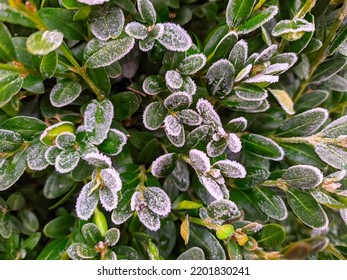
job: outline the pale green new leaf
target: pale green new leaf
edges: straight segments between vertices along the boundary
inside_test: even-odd
[[[63,35],[61,32],[57,31],[37,31],[29,36],[26,43],[27,48],[30,53],[37,55],[45,55],[55,50],[60,47],[60,46],[63,42]]]

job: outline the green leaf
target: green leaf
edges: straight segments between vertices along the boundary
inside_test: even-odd
[[[44,132],[41,134],[40,139],[42,142],[48,145],[53,145],[56,138],[59,134],[65,132],[69,132],[74,133],[75,129],[75,127],[73,123],[65,121],[64,121],[57,123],[46,128]]]
[[[205,149],[207,144],[212,138],[213,131],[213,127],[208,125],[201,125],[193,130],[187,135],[186,142],[186,147],[189,149]]]
[[[96,69],[87,68],[87,72],[90,77],[94,83],[96,87],[98,87],[104,95],[108,96],[110,92],[111,88],[111,82],[106,68],[107,66],[106,67],[94,68]],[[119,61],[115,62],[116,63]]]
[[[312,80],[314,82],[322,82],[330,78],[344,68],[347,63],[347,58],[342,57],[338,57],[336,58],[328,59],[321,63],[317,68],[313,75]]]
[[[110,228],[106,233],[105,238],[105,242],[108,242],[109,246],[114,246],[118,241],[120,237],[120,233],[119,229],[115,228]]]
[[[117,259],[122,260],[136,260],[138,259],[138,255],[137,251],[133,248],[129,246],[116,246],[113,250],[116,254],[117,255]]]
[[[272,19],[278,12],[278,7],[276,6],[270,6],[268,8],[257,13],[247,21],[239,28],[238,33],[243,34],[247,34],[253,31]]]
[[[163,91],[165,88],[165,82],[164,78],[160,75],[151,75],[144,80],[142,87],[143,91],[149,95],[156,95]]]
[[[0,108],[7,104],[16,93],[18,93],[22,86],[24,81],[23,77],[18,73],[16,73],[11,71],[3,70],[0,69]]]
[[[180,26],[176,24],[167,22],[163,24],[164,28],[164,32],[162,36],[157,39],[166,49],[173,51],[177,51],[181,52],[186,51],[191,47],[192,43],[192,41],[190,37],[186,31]]]
[[[113,210],[111,217],[112,222],[117,225],[121,224],[128,220],[133,214],[133,212],[130,207],[130,204],[131,198],[134,192],[134,188],[130,188],[125,190],[122,194],[122,196],[118,203],[118,204],[115,210]],[[134,178],[133,177],[134,184],[136,188],[136,186],[139,181],[138,177]]]
[[[322,190],[317,189],[319,188],[315,188],[311,190],[310,191],[311,195],[315,198],[316,201],[323,205],[328,207],[332,209],[345,209],[346,207],[346,205],[337,200],[331,196],[327,193]]]
[[[193,246],[197,246],[201,248],[204,252],[206,255],[207,259],[214,260],[225,260],[226,258],[225,253],[223,248],[219,242],[210,231],[209,231],[205,228],[191,223],[190,226],[190,232],[189,245]]]
[[[6,26],[1,21],[0,26],[0,58],[8,62],[13,61],[17,59],[15,48],[13,43],[11,35]]]
[[[86,39],[85,26],[82,21],[74,21],[73,18],[75,14],[75,11],[62,8],[51,8],[45,7],[38,10],[38,15],[44,24],[51,30],[55,30],[59,31],[63,34],[66,39],[73,40],[81,40]]]
[[[274,89],[269,89],[271,93],[276,99],[282,108],[287,114],[291,115],[295,114],[294,108],[294,104],[291,98],[286,91],[282,90]]]
[[[0,190],[2,191],[7,189],[13,185],[20,177],[24,172],[26,168],[26,166],[27,150],[23,149],[14,155],[5,159],[1,159],[0,162]]]
[[[97,251],[94,246],[92,246],[81,243],[80,245],[79,243],[77,247],[76,245],[76,251],[78,256],[83,259],[92,259],[97,255]]]
[[[208,34],[208,35],[205,40],[204,44],[204,48],[203,53],[207,56],[209,56],[215,49],[218,44],[222,39],[228,32],[228,27],[225,25],[221,25],[216,27]]]
[[[105,41],[109,40],[109,39],[118,37],[121,33],[123,29],[124,23],[125,18],[122,10],[118,7],[113,7],[109,5],[102,5],[104,6],[99,6],[95,8],[88,18],[90,25],[90,29],[94,36],[100,40]]]
[[[159,177],[165,177],[169,175],[173,171],[176,166],[176,163],[178,158],[177,154],[173,153],[169,153],[161,156],[156,159],[152,164],[151,171],[154,176]]]
[[[243,83],[241,83],[241,84],[235,87],[234,90],[237,96],[245,100],[249,100],[258,101],[266,99],[268,95],[266,90],[257,86],[258,85]]]
[[[27,234],[29,233],[30,234],[35,232],[39,230],[39,221],[37,217],[34,213],[34,212],[28,209],[23,209],[18,212],[18,217],[21,221],[22,222],[23,232]]]
[[[69,215],[65,215],[58,217],[49,221],[45,226],[43,229],[44,234],[48,237],[53,239],[58,238],[64,237],[68,235],[70,233],[75,222],[75,218],[73,216]]]
[[[121,34],[120,36],[115,39],[110,40],[106,42],[100,41],[96,39],[89,41],[85,49],[84,56],[86,60],[86,66],[92,68],[96,68],[110,65],[119,60],[129,53],[134,46],[135,42],[134,38],[131,37],[125,34]]]
[[[2,0],[0,3],[1,3],[0,14],[0,21],[16,24],[26,27],[32,28],[36,28],[36,24],[32,21],[27,16],[20,12],[15,8],[10,6],[7,0]]]
[[[45,246],[40,253],[37,258],[39,260],[59,260],[64,253],[68,243],[70,242],[68,238],[60,238],[62,239],[57,239],[52,241]]]
[[[38,233],[31,234],[28,238],[24,240],[23,244],[23,248],[28,251],[30,252],[31,251],[37,246],[41,238],[42,234],[40,232],[36,232]]]
[[[145,127],[150,130],[155,130],[159,128],[162,124],[164,120],[168,113],[168,111],[165,107],[161,102],[153,102],[148,105],[144,111],[143,116],[143,122]]]
[[[281,137],[305,136],[310,135],[316,131],[324,124],[327,119],[329,114],[327,110],[322,108],[316,108],[304,112],[282,122],[278,129],[277,135]]]
[[[306,32],[310,32],[312,33],[315,29],[315,28],[314,24],[304,19],[298,18],[299,19],[287,20],[282,20],[276,24],[272,31],[272,35],[275,37],[279,37],[280,36],[289,41],[295,41],[300,39],[305,33]]]
[[[185,200],[184,200],[180,202],[179,202],[177,206],[173,209],[178,210],[185,210],[198,209],[202,207],[204,205],[201,203]]]
[[[48,146],[37,139],[33,140],[35,141],[32,141],[28,149],[28,153],[27,158],[28,167],[32,170],[37,170],[37,171],[45,169],[49,164],[49,163],[46,159],[45,155],[49,147],[50,146]]]
[[[225,59],[221,59],[214,63],[209,69],[206,75],[207,83],[207,88],[210,93],[217,96],[221,98],[227,96],[231,91],[233,86],[235,73],[235,69],[233,65],[229,61]]]
[[[264,226],[263,227],[259,233],[257,233],[256,237],[255,237],[259,245],[259,246],[271,249],[273,249],[279,246],[284,242],[286,235],[285,229],[280,225],[276,224],[268,224]]]
[[[98,209],[98,207],[96,207],[94,211],[93,220],[93,221],[97,227],[100,232],[100,233],[104,238],[108,230],[108,226],[106,218],[103,212]],[[107,189],[103,189],[104,192]],[[111,193],[113,196],[112,192]]]
[[[140,105],[140,101],[136,94],[132,92],[128,91],[124,91],[126,92],[121,92],[114,95],[110,98],[110,99],[114,106],[114,116],[117,121],[122,121],[130,118],[138,109]]]
[[[230,53],[228,60],[232,63],[236,70],[236,74],[237,73],[244,67],[247,60],[248,54],[248,45],[246,41],[242,40],[240,40],[235,44]],[[239,73],[238,76],[240,75]]]
[[[0,129],[0,153],[10,153],[15,151],[20,148],[24,141],[20,134],[17,133],[10,130]]]
[[[80,159],[80,154],[76,151],[72,149],[67,149],[63,151],[57,156],[55,163],[55,169],[60,173],[67,173],[72,171],[77,165]]]
[[[212,62],[216,61],[220,59],[228,57],[228,55],[237,41],[238,37],[236,33],[234,32],[229,32],[222,38],[215,48],[213,57]]]
[[[237,27],[245,22],[249,17],[253,9],[256,0],[229,0],[228,5],[226,11],[226,21],[228,26],[233,28]]]
[[[336,74],[325,81],[324,86],[329,90],[334,91],[345,92],[347,87],[347,80],[343,77]]]
[[[111,155],[115,155],[119,154],[122,150],[127,141],[127,139],[126,135],[122,132],[118,130],[114,129],[110,129],[108,133],[107,137],[98,147],[100,151],[106,154]]]
[[[239,179],[234,180],[235,184],[240,188],[245,189],[253,188],[257,186],[263,182],[268,178],[270,174],[268,170],[264,168],[254,167],[249,167],[245,169],[247,174],[245,178]]]
[[[205,55],[201,54],[196,54],[188,56],[179,64],[178,69],[180,74],[183,75],[192,75],[196,73],[202,69],[205,65],[206,61],[206,59]]]
[[[243,136],[241,139],[244,148],[251,153],[264,158],[278,161],[283,159],[284,153],[283,149],[276,143],[272,140],[263,136],[254,134],[248,134],[250,135]]]
[[[320,229],[318,228],[323,228],[327,226],[329,222],[326,214],[321,207],[311,195],[305,192],[292,188],[294,189],[289,189],[286,193],[287,197],[287,201],[294,213],[302,222],[310,227]]]
[[[110,128],[114,114],[114,108],[112,103],[107,99],[100,102],[94,100],[90,103],[88,105],[84,114],[84,121],[86,128],[87,132],[88,140],[93,144],[99,145],[107,138],[108,132]]]
[[[10,195],[6,202],[7,205],[9,209],[13,211],[17,211],[21,209],[25,206],[26,202],[24,196],[20,193],[14,193]]]
[[[52,88],[52,89],[50,93],[50,100],[52,105],[56,107],[62,107],[67,105],[77,99],[80,94],[82,90],[82,87],[78,81],[68,79],[64,79],[60,81]]]
[[[314,149],[317,154],[320,158],[322,160],[331,166],[335,168],[340,169],[342,170],[347,168],[347,152],[343,149],[333,145],[325,144],[318,144],[314,146]]]
[[[88,223],[83,225],[81,230],[82,232],[82,234],[87,244],[92,245],[96,245],[99,241],[103,241],[103,238],[98,228],[95,224],[91,223]]]
[[[63,42],[63,35],[61,32],[57,31],[37,31],[28,37],[26,45],[29,52],[35,55],[45,55],[55,50],[60,47],[60,46]]]
[[[177,260],[205,260],[205,254],[204,252],[201,248],[197,247],[192,247],[178,256]]]
[[[330,93],[328,91],[320,90],[312,90],[314,91],[305,94],[301,96],[299,100],[295,103],[295,111],[300,112],[308,110],[318,106],[324,102],[328,97]]]
[[[76,204],[76,213],[78,217],[79,218],[83,220],[88,220],[92,215],[98,203],[99,199],[99,195],[98,191],[95,191],[91,192],[91,191],[94,186],[94,182],[92,181],[84,185],[78,197]]]
[[[57,68],[58,62],[58,55],[56,51],[53,51],[43,56],[40,65],[40,71],[42,75],[46,78],[51,78],[54,74]]]
[[[347,116],[343,116],[343,117],[337,119],[332,122],[323,129],[319,134],[323,136],[324,137],[332,138],[336,138],[342,135],[347,135]]]
[[[82,159],[81,158],[78,164],[71,173],[71,178],[75,181],[82,181],[87,178],[91,176],[94,170],[94,166],[91,165],[84,160]],[[62,175],[65,177],[66,177],[66,175]]]
[[[297,166],[292,166],[287,169],[284,173],[282,177],[282,179],[286,182],[289,187],[305,189],[311,189],[316,187],[323,182],[323,175],[321,171],[317,168],[312,166],[306,165],[295,165]]]
[[[278,220],[283,220],[287,218],[288,214],[286,206],[284,202],[281,197],[276,194],[276,193],[269,189],[265,188],[255,187],[257,188],[251,189],[253,190],[252,194],[254,198],[254,199],[261,210],[272,218]]]
[[[346,42],[347,38],[347,25],[345,25],[343,29],[337,34],[332,43],[329,50],[329,54],[333,54],[338,48]]]
[[[55,171],[47,178],[47,179],[44,186],[43,191],[44,196],[49,199],[54,199],[62,195],[67,192],[72,188],[75,183],[70,177]]]

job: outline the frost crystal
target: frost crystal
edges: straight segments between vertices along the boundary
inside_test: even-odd
[[[60,81],[59,81],[52,89],[50,93],[50,100],[51,104],[55,107],[62,107],[67,105],[71,103],[77,99],[82,91],[82,87],[80,83],[76,81],[68,79],[64,79]]]
[[[190,179],[188,167],[186,163],[180,160],[178,160],[176,164],[176,167],[170,175],[166,177],[165,181],[164,182],[164,188],[167,187],[171,188],[173,186],[175,187],[181,191],[187,191],[189,187],[190,183]]]
[[[300,19],[288,20],[283,20],[279,21],[272,31],[272,35],[276,37],[290,33],[311,32],[312,32],[316,29],[314,24],[307,21],[299,18]]]
[[[171,203],[169,198],[165,191],[157,187],[147,187],[143,193],[147,203],[147,207],[152,211],[157,214],[161,216],[166,216],[170,213],[171,209]]]
[[[170,154],[166,154],[159,157],[154,161],[153,161],[151,169],[152,174],[157,177],[165,177],[170,174],[176,163],[177,159],[177,155],[174,153],[168,153]]]
[[[141,192],[138,191],[134,193],[131,198],[131,204],[130,202],[131,210],[134,211],[138,211],[143,209],[147,207],[147,204],[145,203],[143,195],[142,196]]]
[[[113,189],[117,191],[121,190],[122,186],[122,182],[118,172],[114,169],[115,168],[109,167],[111,168],[101,169],[100,174],[103,182],[108,188]]]
[[[180,123],[177,118],[171,115],[170,115],[166,117],[164,121],[165,129],[166,134],[173,136],[178,136],[181,132],[182,127]]]
[[[341,135],[346,135],[347,133],[347,116],[344,116],[332,122],[323,129],[322,130],[320,134],[324,136],[324,137],[333,138],[339,137]]]
[[[136,39],[141,40],[145,39],[148,35],[147,27],[144,25],[140,23],[136,22],[131,22],[127,24],[125,28],[125,32],[130,36]]]
[[[96,152],[91,152],[93,153],[89,153],[84,156],[83,159],[87,161],[88,163],[97,167],[103,168],[107,168],[111,166],[112,164],[111,159],[108,157],[100,153]]]
[[[279,77],[278,76],[268,75],[260,74],[249,78],[246,80],[244,81],[247,83],[275,83],[279,81]]]
[[[62,150],[55,146],[52,146],[48,148],[45,153],[45,157],[46,161],[51,165],[54,165],[57,157],[62,151]]]
[[[239,138],[236,134],[232,133],[230,133],[229,135],[228,133],[227,144],[227,145],[231,152],[236,153],[240,152],[242,147],[242,146],[241,142]]]
[[[227,190],[225,192],[225,188],[223,191],[223,185],[219,185],[214,179],[203,175],[199,175],[198,177],[200,182],[206,189],[212,197],[218,200],[223,198],[228,195]]]
[[[177,259],[178,260],[205,260],[205,254],[203,250],[201,248],[197,247],[193,247],[189,249],[181,254]]]
[[[183,82],[181,75],[177,72],[173,70],[170,70],[166,72],[165,77],[166,84],[171,88],[174,89],[178,89],[182,86]]]
[[[177,113],[179,120],[181,123],[186,124],[190,126],[196,126],[201,124],[202,123],[202,119],[198,113],[191,109],[186,109]]]
[[[149,37],[148,37],[143,40],[139,42],[139,47],[141,51],[145,52],[149,51],[154,47],[155,43],[153,39]]]
[[[94,186],[94,182],[88,182],[82,189],[78,197],[76,205],[76,213],[79,218],[83,220],[88,220],[92,215],[98,203],[99,197],[99,195],[97,191],[92,191],[94,192],[90,193],[92,189]]]
[[[267,61],[277,52],[278,46],[275,44],[273,44],[261,52],[258,56],[255,61],[256,64],[262,63]]]
[[[203,120],[203,123],[208,124],[210,124],[217,127],[222,127],[221,121],[219,116],[215,110],[214,109],[210,102],[204,99],[199,99],[196,106],[198,112],[201,116]]]
[[[246,175],[246,171],[243,165],[235,161],[225,160],[221,160],[217,162],[211,167],[216,168],[218,168],[221,172],[221,173],[224,177],[233,178],[244,178]]]
[[[208,172],[211,168],[210,160],[209,159],[205,153],[201,151],[196,149],[192,149],[189,153],[189,157],[192,165],[194,168],[195,169],[203,173],[204,173]]]
[[[188,34],[182,27],[176,24],[172,23],[163,23],[164,28],[164,32],[162,36],[157,39],[163,46],[169,50],[174,51],[179,51],[181,52],[186,51],[191,47],[192,43],[191,37]]]
[[[174,110],[180,110],[185,109],[190,106],[192,102],[192,96],[184,92],[176,92],[168,96],[164,101],[164,106],[169,109]]]
[[[100,201],[103,207],[106,211],[111,211],[117,207],[118,201],[117,191],[115,189],[111,189],[107,187],[105,187],[100,189]]]
[[[344,150],[333,145],[318,144],[314,146],[315,151],[320,158],[325,162],[331,166],[337,169],[347,169],[347,152]]]

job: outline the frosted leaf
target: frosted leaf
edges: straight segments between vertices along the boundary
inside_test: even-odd
[[[311,23],[304,19],[298,18],[299,19],[287,20],[282,20],[276,24],[272,31],[272,36],[276,37],[281,36],[290,41],[294,41],[299,39],[303,36],[305,32],[313,32],[315,29],[315,24]]]
[[[112,222],[117,225],[123,224],[126,221],[133,215],[133,211],[130,206],[130,200],[133,194],[133,189],[128,189],[123,192],[122,191],[122,196],[120,198],[117,206],[112,213],[111,218]]]
[[[125,33],[132,37],[136,39],[141,40],[145,39],[148,35],[147,27],[139,22],[134,21],[129,23],[125,26]]]
[[[156,24],[153,28],[151,32],[150,30],[149,37],[152,39],[157,39],[161,37],[163,35],[164,31],[164,25],[160,23]]]
[[[39,141],[37,141],[37,142],[31,145],[28,150],[27,160],[28,166],[31,170],[39,171],[40,170],[44,170],[49,164],[49,163],[46,159],[45,155],[47,151],[50,147],[46,145]]]
[[[165,75],[165,79],[167,86],[173,89],[178,89],[182,86],[183,82],[181,75],[176,71],[172,70],[168,70]]]
[[[255,60],[255,64],[258,64],[263,63],[270,60],[273,55],[277,52],[278,46],[275,44],[273,44],[261,52]]]
[[[107,187],[104,187],[99,190],[100,201],[103,207],[106,211],[111,211],[117,207],[118,201],[117,191],[115,189],[111,189]]]
[[[235,28],[239,26],[247,20],[251,14],[256,1],[254,0],[229,0],[228,3],[226,10],[226,22],[228,26],[229,27],[234,29]]]
[[[119,240],[120,236],[120,230],[117,228],[112,228],[108,230],[107,231],[105,235],[105,242],[107,242],[109,246],[113,246],[116,245]]]
[[[170,199],[166,193],[166,192],[161,189],[157,187],[147,187],[143,193],[147,203],[147,207],[152,211],[157,214],[161,216],[166,216],[170,213],[171,209],[171,203]]]
[[[317,144],[314,147],[315,151],[320,158],[321,159],[328,164],[333,167],[337,169],[347,169],[347,152],[344,150],[333,145]]]
[[[55,146],[51,146],[46,150],[45,155],[44,154],[46,160],[50,165],[54,165],[57,157],[62,151],[62,150]]]
[[[205,255],[203,250],[198,247],[193,247],[191,248],[179,255],[180,256],[176,259],[179,260],[205,260]]]
[[[97,254],[97,250],[92,246],[85,244],[81,244],[76,248],[77,250],[77,254],[80,258],[85,259],[93,259]]]
[[[211,219],[213,219],[215,223],[220,224],[221,224],[228,220],[232,218],[240,215],[237,205],[233,202],[229,200],[225,199],[220,199],[222,200],[217,200],[208,205],[207,209],[207,213]]]
[[[145,93],[149,95],[156,95],[163,91],[165,88],[165,82],[161,75],[154,76],[154,75],[146,78],[143,83],[142,88]]]
[[[62,107],[67,105],[71,103],[77,99],[82,91],[82,87],[80,83],[76,81],[68,79],[64,79],[60,81],[51,89],[50,96],[49,96],[51,104],[55,107]]]
[[[225,59],[221,59],[216,62],[212,64],[208,71],[206,75],[207,85],[208,90],[212,95],[216,95],[220,97],[227,96],[231,91],[234,83],[235,69],[232,63]]]
[[[171,189],[172,185],[178,189],[183,192],[188,190],[190,183],[190,177],[188,167],[186,163],[180,160],[178,160],[176,164],[176,167],[169,176],[166,177],[163,187],[167,189]]]
[[[56,146],[61,149],[63,150],[64,149],[73,146],[76,140],[76,136],[73,133],[69,132],[64,132],[60,134],[59,134],[56,139]]]
[[[55,169],[60,173],[67,173],[73,170],[77,165],[80,159],[80,155],[76,151],[72,150],[64,150],[58,155],[55,161]]]
[[[245,83],[275,83],[279,81],[279,77],[278,76],[270,75],[258,74],[258,75],[251,77],[245,80]]]
[[[156,20],[156,12],[152,3],[148,0],[137,0],[137,7],[140,14],[142,18],[147,24],[151,25],[155,24]]]
[[[118,155],[122,150],[124,146],[127,142],[127,136],[122,132],[116,129],[109,129],[107,137],[98,147],[100,151],[113,156]]]
[[[164,121],[165,129],[166,134],[169,135],[174,136],[178,136],[181,132],[182,127],[180,123],[177,118],[171,115],[170,115],[166,117]]]
[[[94,181],[87,183],[82,189],[78,197],[76,204],[76,213],[78,217],[79,218],[83,220],[88,220],[92,215],[98,203],[99,199],[99,193],[96,191],[92,191],[94,192],[90,193],[92,189],[94,186]]]
[[[294,108],[294,104],[291,98],[287,93],[286,91],[282,90],[273,89],[269,89],[272,94],[276,99],[282,108],[287,114],[291,115],[295,114]]]
[[[168,111],[166,107],[160,102],[151,102],[145,109],[143,115],[143,123],[145,127],[149,130],[155,130],[159,128],[162,124],[164,120],[168,113]]]
[[[75,128],[74,124],[70,122],[64,121],[60,122],[59,122],[46,128],[40,136],[40,141],[46,144],[53,145],[54,143],[55,138],[61,133],[66,131],[73,132]]]
[[[236,153],[240,152],[242,148],[242,146],[241,142],[239,138],[236,134],[232,133],[230,133],[229,132],[228,137],[226,140],[227,145],[231,152]]]
[[[117,191],[121,190],[122,186],[122,182],[118,172],[114,169],[115,168],[109,167],[111,168],[101,169],[100,174],[104,185],[111,189],[113,189]]]
[[[83,244],[84,243],[75,243],[71,245],[70,245],[66,251],[67,255],[68,253],[69,258],[73,260],[77,260],[82,259],[78,256],[77,252],[77,248]]]
[[[130,204],[132,212],[133,211],[139,211],[147,207],[147,203],[145,202],[143,194],[141,192],[137,191],[132,195]]]
[[[168,134],[167,135],[168,138],[171,143],[176,147],[183,147],[185,143],[185,133],[183,125],[181,125],[181,130],[179,135],[175,136]]]
[[[224,191],[223,191],[221,186],[213,179],[209,177],[203,175],[199,175],[198,177],[200,182],[206,189],[210,195],[214,198],[218,200],[223,199],[225,195]]]
[[[288,69],[289,69],[289,64],[287,63],[275,63],[266,68],[263,72],[263,74],[280,74],[284,72]]]
[[[321,171],[317,168],[313,166],[307,165],[297,165],[289,168],[285,171],[282,177],[283,180],[287,183],[289,187],[293,187],[297,188],[308,189],[314,188],[321,184],[323,180],[323,175]]]
[[[243,178],[246,176],[246,172],[245,167],[241,164],[235,161],[225,160],[221,160],[217,162],[211,166],[220,170],[223,176],[223,177],[234,178]]]
[[[181,90],[185,92],[190,95],[194,95],[196,93],[197,87],[194,81],[191,77],[187,76],[184,76],[183,79],[183,87],[182,85]]]
[[[90,68],[97,68],[101,67],[108,66],[119,60],[129,53],[133,48],[136,40],[125,33],[123,33],[115,39],[113,39],[106,41],[101,41],[96,38],[94,38],[88,42],[86,47],[84,51],[84,59],[86,60],[85,65]]]
[[[198,171],[204,173],[208,172],[211,168],[210,160],[205,153],[201,151],[196,149],[192,149],[189,153],[189,158],[191,162],[192,167]]]
[[[137,212],[138,214],[139,219],[142,224],[150,230],[152,231],[156,231],[160,229],[160,220],[158,215],[154,213],[150,210],[147,208],[145,208]]]
[[[100,102],[94,100],[88,104],[84,114],[84,124],[86,128],[89,142],[93,144],[98,145],[102,143],[107,137],[112,121],[114,114],[114,108],[112,102],[106,99]]]
[[[94,11],[89,15],[88,20],[90,24],[90,30],[94,36],[98,38],[99,40],[106,41],[112,38],[118,37],[121,33],[123,29],[125,18],[122,10],[117,7],[113,7],[109,5],[105,5],[92,10]]]
[[[281,53],[283,54],[279,54],[271,58],[271,60],[270,60],[272,64],[281,63],[285,63],[289,64],[289,66],[288,68],[292,67],[296,62],[298,59],[297,55],[294,53]]]
[[[229,121],[227,125],[226,124],[227,131],[232,132],[237,132],[244,131],[246,128],[248,124],[246,119],[243,117],[239,117],[234,119],[233,119]]]
[[[246,41],[244,40],[239,40],[234,46],[229,55],[229,56],[228,60],[232,63],[236,70],[239,70],[243,68],[246,62],[248,55],[248,45]]]
[[[192,75],[196,73],[202,69],[205,66],[206,62],[206,56],[203,54],[195,54],[188,56],[179,64],[178,69],[181,75]]]
[[[340,212],[341,217],[345,224],[347,225],[347,209],[341,209]]]
[[[180,110],[188,108],[191,105],[192,101],[192,96],[184,92],[176,92],[168,96],[164,101],[164,106],[169,109],[174,110]]]
[[[256,58],[258,57],[259,53],[254,52],[256,53],[251,54],[248,58],[246,62],[247,66],[249,64],[254,64]]]
[[[182,110],[177,113],[179,121],[184,124],[191,126],[196,126],[201,124],[202,123],[202,119],[198,113],[191,109],[184,109],[186,110]]]
[[[235,78],[235,82],[238,82],[243,80],[244,79],[248,77],[251,71],[253,66],[252,64],[249,64],[239,72]]]
[[[260,101],[266,99],[268,96],[268,94],[266,90],[256,85],[252,84],[243,83],[234,88],[235,94],[242,99],[248,101]]]
[[[83,159],[88,162],[88,163],[97,167],[104,168],[109,168],[112,164],[111,160],[109,157],[97,152],[92,152],[85,155],[84,155]]]
[[[214,109],[210,102],[202,98],[198,100],[196,107],[198,112],[202,118],[204,124],[212,125],[216,127],[222,127],[221,121],[219,116],[215,110]]]
[[[342,135],[347,135],[347,116],[343,116],[332,122],[324,128],[322,130],[320,133],[322,136],[330,138],[336,138]]]
[[[21,136],[21,135],[11,130],[1,129],[0,130],[0,153],[10,153],[15,151],[19,148],[20,148],[23,143],[24,143],[24,139]]]
[[[305,136],[310,135],[319,129],[326,121],[330,113],[326,109],[320,108],[315,108],[310,110],[309,110],[299,114],[291,118],[286,120],[279,126],[279,130],[284,132],[278,133],[278,135],[289,137],[287,136]]]
[[[346,170],[340,170],[342,171],[338,171],[330,174],[324,178],[324,183],[329,182],[338,182],[344,179],[346,175]]]
[[[27,50],[31,53],[35,55],[45,55],[59,48],[63,41],[64,35],[60,32],[55,30],[53,31],[42,31],[42,30],[31,34],[27,39],[26,44]]]
[[[154,47],[155,43],[154,39],[148,36],[149,37],[146,37],[143,41],[142,39],[139,43],[139,47],[141,51],[146,52],[150,51],[153,47]]]
[[[108,0],[77,0],[78,2],[83,3],[89,5],[100,5],[104,3],[110,1]]]
[[[208,143],[206,147],[206,151],[209,157],[217,157],[223,154],[227,146],[226,140],[227,139],[223,138],[218,140],[213,140]]]
[[[178,51],[182,52],[186,51],[191,47],[192,43],[192,41],[190,37],[186,31],[180,26],[176,24],[172,23],[163,23],[164,28],[164,32],[162,36],[157,39],[163,46],[169,50],[174,51]]]
[[[154,176],[159,177],[165,177],[169,175],[174,169],[176,165],[177,159],[177,154],[173,153],[169,153],[163,155],[159,157],[152,163],[151,172]]]

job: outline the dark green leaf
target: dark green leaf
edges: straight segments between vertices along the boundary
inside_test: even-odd
[[[140,105],[140,101],[136,94],[132,92],[128,91],[123,92],[113,95],[110,99],[114,106],[114,115],[116,120],[118,121],[122,121],[127,119],[131,117],[138,109]]]
[[[344,27],[337,35],[334,39],[331,45],[329,50],[329,54],[333,54],[336,50],[337,49],[346,42],[347,38],[347,25],[344,26]]]
[[[344,68],[344,67],[347,63],[347,58],[342,57],[338,57],[338,58],[327,59],[319,65],[313,75],[312,80],[314,82],[322,82],[328,79],[337,73]]]
[[[44,186],[43,191],[44,196],[49,199],[54,199],[62,195],[70,190],[75,183],[70,177],[55,171],[47,178],[47,179]]]
[[[17,59],[16,54],[15,48],[13,43],[11,35],[6,26],[1,21],[0,26],[0,58],[8,62],[9,62],[13,61]],[[1,16],[1,11],[0,14]]]
[[[58,55],[56,51],[53,51],[43,56],[40,65],[40,71],[42,75],[46,78],[51,78],[54,74],[57,68],[58,62]]]
[[[82,90],[82,88],[80,84],[76,81],[68,79],[64,79],[60,81],[52,88],[52,89],[50,93],[50,100],[53,106],[58,107],[62,107],[67,105],[74,101],[76,99],[77,99],[80,94]]]
[[[8,22],[9,23],[21,25],[25,27],[34,28],[36,28],[36,24],[32,21],[27,16],[20,12],[15,8],[10,6],[7,0],[2,0],[0,3],[1,3],[0,16],[0,21]]]
[[[27,209],[23,209],[18,212],[18,217],[21,221],[22,222],[23,232],[27,234],[29,233],[33,233],[39,230],[39,221],[36,215],[31,210]]]
[[[206,56],[209,56],[214,50],[223,37],[228,33],[228,27],[225,25],[220,25],[222,26],[218,26],[211,31],[208,35],[205,40],[204,47],[204,51],[203,51]]]
[[[322,103],[327,99],[329,95],[329,91],[317,90],[312,90],[314,91],[305,94],[301,96],[301,97],[295,104],[295,111],[300,112],[308,110],[318,106]]]
[[[64,215],[59,217],[58,217],[49,221],[45,226],[43,229],[44,234],[48,237],[53,239],[58,238],[64,237],[68,235],[70,233],[75,222],[75,218],[69,215]]]
[[[13,96],[17,93],[18,93],[21,88],[23,84],[24,79],[23,78],[20,74],[10,71],[4,70],[0,70],[0,108],[10,101]]]
[[[15,151],[21,147],[24,142],[24,141],[20,134],[17,133],[10,130],[0,129],[0,153],[10,153]]]
[[[145,127],[150,130],[155,130],[159,128],[162,124],[164,120],[168,113],[168,111],[161,102],[153,102],[148,105],[145,110],[143,114],[143,122]]]
[[[111,155],[116,155],[120,153],[127,141],[127,139],[124,133],[115,129],[110,129],[108,133],[107,137],[98,147],[101,152]]]
[[[193,247],[191,248],[179,255],[180,256],[176,259],[179,260],[205,260],[205,254],[203,250],[201,248],[197,247]]]
[[[117,246],[113,249],[117,256],[117,259],[122,260],[134,260],[138,259],[138,255],[137,251],[133,248],[129,246]]]
[[[237,41],[238,37],[236,33],[234,32],[229,32],[222,38],[216,47],[214,51],[214,54],[212,62],[216,61],[223,58],[227,58],[230,52]]]
[[[311,189],[317,187],[323,180],[323,175],[321,171],[317,168],[312,166],[306,165],[295,165],[297,166],[292,166],[285,171],[282,177],[282,179],[286,182],[289,187],[305,189]]]
[[[58,239],[54,240],[44,247],[37,258],[39,260],[59,260],[61,257],[65,252],[65,250],[69,241],[69,239],[67,238],[60,238],[62,239]]]
[[[315,189],[310,190],[311,195],[315,198],[315,200],[321,204],[326,206],[332,209],[345,209],[346,207],[346,205],[337,200],[331,196],[328,193],[318,189],[319,188],[315,188]]]
[[[41,238],[42,234],[40,232],[36,232],[38,233],[31,234],[28,238],[24,240],[23,244],[23,248],[28,251],[30,252],[31,251],[37,246]]]
[[[236,94],[236,95],[245,100],[251,100],[258,101],[263,100],[268,97],[267,91],[253,84],[241,83],[241,84],[233,88]]]
[[[277,224],[268,224],[263,227],[259,233],[257,233],[256,237],[258,244],[262,247],[273,249],[279,246],[284,242],[286,235],[285,229],[281,226]]]
[[[228,26],[233,28],[237,27],[241,24],[242,24],[247,20],[251,13],[255,4],[256,0],[230,0],[227,7],[226,12],[226,21]]]
[[[325,212],[321,207],[311,195],[305,192],[301,191],[297,189],[289,189],[286,193],[287,197],[287,201],[294,213],[301,221],[310,227],[315,228],[323,228],[327,226],[329,222]]]
[[[152,166],[151,171],[154,176],[159,177],[165,177],[172,173],[172,172],[176,166],[176,163],[178,158],[177,154],[173,153],[169,153],[161,156],[156,159],[152,164]]]
[[[13,211],[17,211],[21,209],[25,206],[26,202],[24,196],[20,193],[14,193],[10,195],[6,202],[9,209]]]

